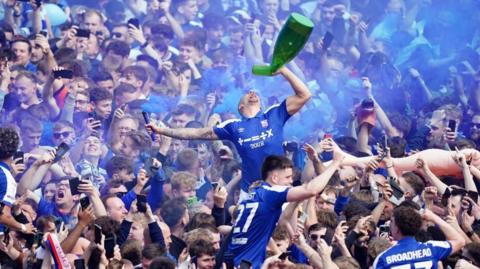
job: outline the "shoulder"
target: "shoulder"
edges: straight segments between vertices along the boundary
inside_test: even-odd
[[[230,119],[225,121],[224,121],[215,126],[217,128],[225,128],[226,126],[241,122],[241,120],[239,119]]]
[[[271,192],[278,192],[278,193],[286,191],[289,187],[287,186],[281,186],[275,185],[277,186],[262,185],[261,188],[266,191]]]
[[[286,100],[285,100],[280,103],[275,104],[267,108],[264,113],[265,114],[271,113],[273,111],[277,109],[279,109],[286,105]]]
[[[451,246],[450,242],[446,241],[438,241],[432,240],[424,243],[426,245],[430,247],[439,248],[451,248]]]

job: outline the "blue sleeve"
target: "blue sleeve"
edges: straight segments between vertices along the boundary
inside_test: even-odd
[[[286,101],[285,99],[282,103],[275,105],[274,105],[267,109],[265,113],[271,122],[280,122],[283,124],[292,116],[288,114],[287,108]]]
[[[334,209],[334,210],[337,215],[341,215],[340,214],[343,210],[346,205],[347,205],[349,201],[349,197],[348,196],[344,197],[345,196],[341,196],[337,197],[337,198],[335,202]]]
[[[125,220],[123,220],[120,226],[119,236],[118,237],[117,244],[120,246],[124,245],[123,244],[127,239],[130,232],[131,227],[133,223]]]
[[[286,186],[272,186],[274,187],[267,186],[263,186],[261,187],[265,190],[264,195],[264,200],[268,201],[268,204],[272,205],[274,209],[276,209],[280,207],[287,201],[288,187]]]
[[[2,171],[1,169],[0,171],[0,200],[7,205],[11,206],[13,205],[9,202],[5,201],[5,197],[7,193],[7,186],[8,184],[6,176]]]
[[[439,260],[441,260],[445,258],[450,255],[452,251],[452,247],[449,241],[428,241],[427,244],[430,248],[432,251],[433,256]]]
[[[137,195],[136,194],[133,190],[131,190],[125,194],[122,198],[123,203],[124,201],[125,207],[128,211],[129,210],[131,205],[136,199]]]
[[[147,197],[147,201],[151,208],[152,212],[154,212],[159,208],[163,198],[163,185],[165,181],[165,177],[163,169],[159,169],[156,175],[152,178],[151,183],[150,190]]]
[[[218,136],[220,140],[233,140],[236,135],[235,134],[234,125],[232,120],[228,120],[219,124],[214,127],[213,128],[214,131],[217,136]]]
[[[163,248],[167,247],[166,246],[164,240],[163,234],[157,222],[153,222],[148,224],[150,237],[152,243],[157,243]]]

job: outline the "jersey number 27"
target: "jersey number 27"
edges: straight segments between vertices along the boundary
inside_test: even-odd
[[[236,220],[236,226],[233,231],[233,233],[237,233],[241,232],[246,233],[248,230],[254,217],[260,203],[256,202],[252,202],[254,203],[241,204],[238,208],[238,212],[239,212]],[[248,215],[243,227],[237,226],[240,222],[245,212],[248,212]]]

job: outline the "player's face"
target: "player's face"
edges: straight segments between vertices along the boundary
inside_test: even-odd
[[[291,168],[286,168],[284,169],[279,170],[275,173],[277,173],[277,183],[278,185],[287,186],[291,186],[293,182],[293,169]]]

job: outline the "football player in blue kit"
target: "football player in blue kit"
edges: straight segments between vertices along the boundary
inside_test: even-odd
[[[378,269],[384,268],[399,269],[436,269],[439,261],[456,252],[464,247],[465,241],[460,233],[457,232],[451,225],[429,210],[425,210],[421,215],[415,209],[405,206],[399,206],[394,211],[390,225],[390,231],[393,238],[398,243],[378,255],[373,264],[373,268]],[[420,230],[422,226],[422,220],[431,222],[441,230],[447,239],[446,241],[434,241],[418,242],[414,237]]]
[[[282,212],[282,205],[287,202],[301,201],[314,196],[321,192],[327,184],[330,178],[339,167],[341,163],[341,156],[337,156],[324,172],[307,183],[295,187],[291,187],[293,179],[293,163],[286,157],[271,155],[266,158],[262,166],[261,173],[263,181],[259,186],[252,187],[247,199],[243,200],[239,205],[237,209],[235,222],[232,233],[231,239],[226,252],[226,256],[233,258],[233,264],[237,266],[244,260],[249,261],[254,269],[260,268],[266,256],[266,247]]]
[[[280,103],[272,106],[264,111],[261,110],[261,103],[258,95],[255,91],[250,91],[243,96],[239,102],[238,109],[242,117],[241,119],[234,119],[223,122],[214,127],[194,128],[174,128],[160,127],[153,124],[147,124],[146,128],[160,134],[179,139],[186,139],[191,140],[198,139],[215,140],[219,139],[232,141],[234,144],[242,160],[241,200],[245,198],[251,183],[261,179],[260,170],[263,160],[270,155],[283,155],[283,128],[287,120],[294,114],[299,111],[310,98],[311,94],[308,88],[295,74],[285,67],[282,67],[278,72],[289,82],[295,94],[290,96]]]

